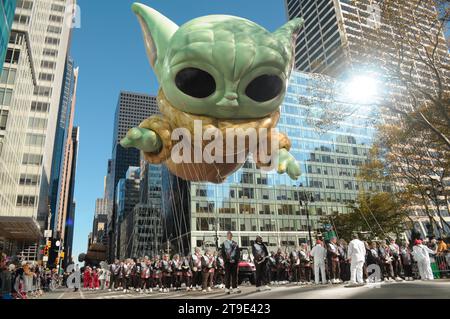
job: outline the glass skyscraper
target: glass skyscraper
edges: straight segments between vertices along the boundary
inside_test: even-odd
[[[37,248],[42,237],[42,231],[47,228],[49,212],[49,197],[51,193],[51,174],[60,102],[65,79],[66,60],[70,46],[75,0],[26,0],[17,2],[11,31],[7,45],[7,50],[0,82],[0,248],[11,255],[20,254],[24,260],[38,260],[39,256]]]
[[[108,203],[108,224],[107,228],[108,236],[108,245],[109,249],[108,256],[112,258],[116,253],[119,248],[115,246],[118,234],[114,230],[119,226],[115,223],[118,219],[116,208],[114,204],[117,200],[117,187],[119,180],[125,178],[129,167],[136,167],[140,166],[140,151],[132,148],[126,149],[120,146],[119,142],[127,133],[130,128],[139,126],[142,120],[159,113],[156,97],[151,95],[129,92],[120,92],[115,114],[112,150],[111,158],[108,163],[108,174],[106,180],[105,198]]]
[[[3,68],[3,64],[5,60],[7,49],[8,44],[16,6],[16,0],[0,0],[0,76]]]
[[[227,179],[225,183],[218,185],[203,183],[180,184],[180,180],[176,178],[164,178],[162,182],[170,185],[163,186],[165,209],[165,218],[167,222],[166,239],[170,239],[173,249],[188,253],[196,247],[213,247],[225,239],[227,230],[233,232],[241,247],[248,247],[258,234],[262,236],[272,250],[278,247],[293,247],[308,240],[308,222],[314,236],[322,231],[321,218],[334,212],[348,213],[348,203],[352,203],[357,199],[359,186],[356,179],[359,165],[366,161],[374,133],[373,119],[377,111],[373,106],[351,104],[329,87],[332,83],[338,88],[339,84],[330,78],[294,71],[291,77],[282,110],[278,130],[288,134],[292,142],[291,153],[301,162],[302,174],[298,181],[293,181],[285,174],[280,176],[275,172],[265,172],[257,169],[250,158],[243,168]],[[325,129],[318,124],[327,111],[352,108],[348,115]],[[302,206],[299,199],[306,195],[311,196],[308,206]],[[306,207],[311,219],[307,220]]]

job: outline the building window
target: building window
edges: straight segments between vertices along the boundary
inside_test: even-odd
[[[22,164],[25,165],[29,165],[40,166],[42,163],[43,157],[42,155],[34,154],[24,154],[23,157]]]
[[[15,82],[16,74],[16,70],[14,69],[4,68],[0,78],[0,84],[8,84],[13,85]]]
[[[0,130],[6,130],[6,128],[8,117],[9,111],[7,110],[0,110]]]
[[[19,181],[19,184],[22,185],[33,186],[38,185],[39,181],[39,175],[29,174],[21,174]]]
[[[33,8],[33,2],[28,0],[18,0],[17,3],[16,7],[19,8],[23,9],[30,10]]]
[[[8,89],[0,88],[0,105],[10,106],[11,104],[12,97],[13,91],[12,89]]]
[[[31,111],[34,111],[38,112],[47,113],[49,110],[50,104],[48,103],[39,102],[33,101],[31,105]]]
[[[31,117],[30,116],[28,124],[28,128],[33,129],[43,130],[47,128],[47,119]]]
[[[36,200],[36,196],[19,195],[17,198],[17,202],[16,204],[17,206],[28,207],[34,207],[37,201]]]
[[[18,50],[8,49],[6,55],[5,62],[7,63],[14,64],[18,64],[19,62],[20,54],[20,50]]]
[[[45,135],[41,134],[34,134],[28,133],[26,137],[26,145],[28,146],[43,147],[45,143]]]
[[[39,96],[50,97],[52,93],[52,89],[51,87],[37,86],[34,90],[34,94]]]

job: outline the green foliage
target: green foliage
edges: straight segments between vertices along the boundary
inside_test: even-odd
[[[372,238],[376,237],[383,238],[390,236],[397,236],[405,230],[404,227],[408,215],[404,207],[403,203],[390,193],[383,192],[371,194],[361,192],[355,204],[348,205],[353,211],[347,214],[340,214],[336,213],[332,216],[326,217],[321,222],[328,223],[331,219],[339,237],[347,240],[351,239],[351,236],[354,231],[365,232],[370,232]]]

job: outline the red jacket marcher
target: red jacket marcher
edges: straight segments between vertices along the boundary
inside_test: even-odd
[[[99,288],[99,276],[97,270],[93,270],[92,273],[92,281],[91,288],[95,288],[93,289]]]
[[[84,282],[83,287],[86,288],[91,287],[91,283],[92,279],[91,275],[90,270],[88,267],[86,270],[85,268],[83,279]]]

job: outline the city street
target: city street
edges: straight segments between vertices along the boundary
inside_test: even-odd
[[[450,280],[437,280],[428,282],[421,281],[394,283],[383,283],[379,285],[370,284],[362,287],[352,288],[347,288],[342,285],[329,286],[297,286],[293,285],[281,286],[276,286],[270,291],[256,292],[254,286],[250,287],[241,287],[242,293],[238,294],[227,295],[221,290],[213,290],[213,292],[206,294],[199,292],[172,292],[167,294],[157,293],[147,294],[131,293],[100,291],[82,291],[76,292],[66,289],[45,294],[41,299],[207,299],[314,299],[426,299],[450,299]]]

